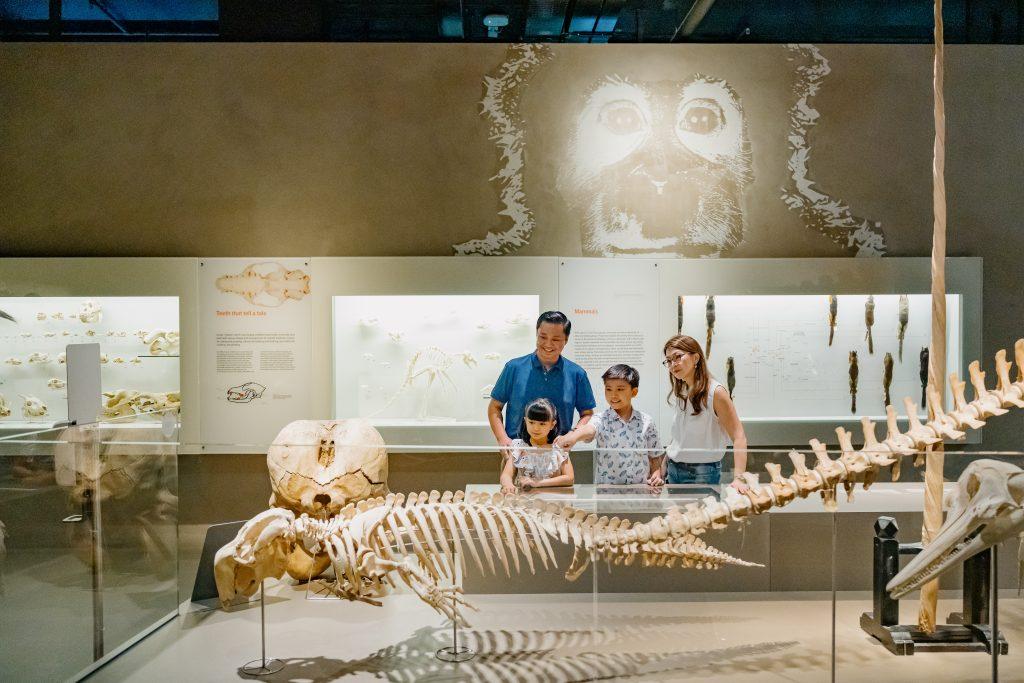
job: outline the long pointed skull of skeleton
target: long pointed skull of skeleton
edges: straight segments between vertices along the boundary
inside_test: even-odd
[[[1012,464],[983,458],[970,463],[958,480],[955,488],[947,494],[948,513],[944,523],[933,540],[888,583],[887,589],[894,598],[899,598],[940,576],[975,554],[1024,532],[1024,470]]]

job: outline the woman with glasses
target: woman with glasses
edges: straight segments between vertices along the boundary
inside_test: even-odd
[[[696,340],[686,335],[677,335],[669,339],[664,346],[664,364],[669,372],[671,391],[667,400],[676,407],[669,445],[667,451],[665,480],[667,484],[721,484],[721,462],[730,443],[734,450],[734,479],[731,485],[741,492],[745,492],[747,488],[738,477],[746,470],[747,443],[743,427],[727,389],[711,376],[702,348]]]

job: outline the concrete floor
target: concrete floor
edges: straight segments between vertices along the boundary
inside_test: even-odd
[[[285,661],[284,670],[260,680],[284,682],[348,680],[431,681],[582,681],[595,679],[753,681],[828,681],[831,664],[831,603],[827,595],[773,594],[757,599],[717,594],[710,601],[699,596],[611,595],[595,600],[590,595],[471,595],[471,600],[480,611],[469,616],[473,626],[460,636],[479,655],[467,664],[444,664],[434,657],[435,650],[451,643],[451,627],[413,595],[401,594],[387,597],[382,608],[333,600],[308,601],[305,587],[276,582],[267,586],[268,653]],[[180,617],[86,680],[93,681],[219,681],[251,678],[240,672],[241,665],[259,656],[259,607],[252,604],[227,612],[217,610]],[[891,655],[858,628],[859,614],[870,607],[867,595],[842,595],[837,604],[837,681],[989,681],[990,657],[979,653]],[[1024,604],[1008,591],[1000,609],[1000,626],[1010,643],[1010,654],[1000,659],[1000,681],[1024,680]],[[916,600],[904,603],[902,621],[913,620]],[[939,613],[943,616],[959,606],[954,600],[942,600]]]

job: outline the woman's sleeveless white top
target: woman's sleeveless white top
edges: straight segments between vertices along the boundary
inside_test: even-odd
[[[727,448],[733,443],[721,424],[714,410],[713,401],[714,393],[721,384],[713,379],[709,379],[709,388],[707,396],[707,406],[698,414],[694,414],[692,402],[688,401],[683,409],[676,411],[672,427],[670,444],[667,449],[668,457],[673,461],[691,463],[711,463],[720,461],[724,456]]]

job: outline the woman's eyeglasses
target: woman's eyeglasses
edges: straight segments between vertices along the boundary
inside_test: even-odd
[[[664,358],[666,359],[662,361],[662,365],[666,367],[670,367],[682,361],[688,354],[683,353]]]

